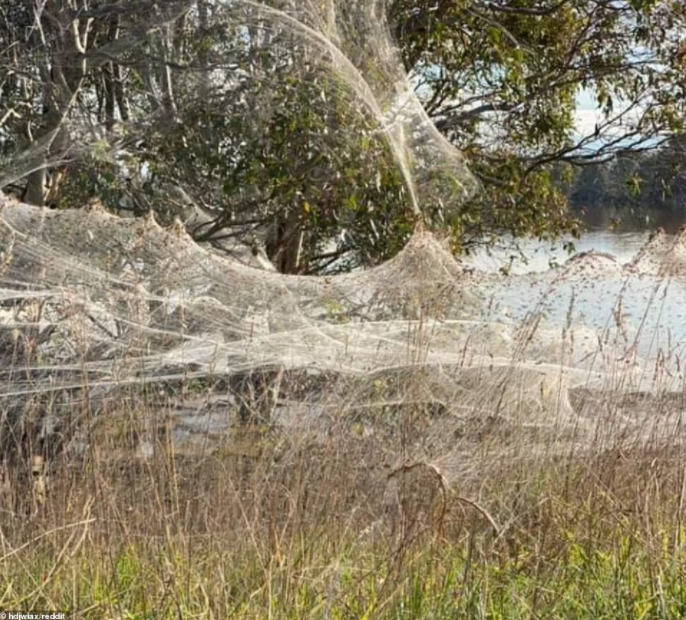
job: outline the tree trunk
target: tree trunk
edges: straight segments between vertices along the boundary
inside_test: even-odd
[[[294,211],[284,216],[278,216],[268,234],[266,244],[266,251],[269,258],[274,264],[279,272],[287,274],[298,274],[306,270],[307,266],[303,259],[303,247],[306,235],[300,213]]]
[[[22,201],[29,204],[42,207],[45,203],[45,190],[47,174],[46,168],[42,167],[28,175],[26,188],[22,197]]]

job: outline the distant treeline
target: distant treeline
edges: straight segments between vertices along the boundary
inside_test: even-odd
[[[601,220],[601,214],[613,213],[624,219],[628,217],[640,218],[648,214],[660,213],[673,219],[681,217],[686,222],[686,136],[679,136],[668,141],[662,148],[649,152],[628,153],[610,161],[558,168],[558,182],[567,196],[570,208],[577,214],[588,220]]]

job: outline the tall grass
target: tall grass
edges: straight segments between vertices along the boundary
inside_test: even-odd
[[[599,445],[584,452],[497,461],[447,485],[438,466],[419,460],[399,466],[387,459],[378,444],[380,435],[361,433],[354,424],[334,424],[327,437],[283,435],[273,428],[236,427],[212,454],[183,455],[173,450],[169,421],[143,399],[132,407],[123,399],[82,457],[57,460],[33,477],[17,473],[6,485],[0,517],[0,610],[68,610],[72,618],[238,618],[242,619],[357,618],[419,619],[492,618],[664,619],[686,617],[686,563],[684,514],[686,463],[676,429],[671,447],[656,443],[633,447]],[[427,420],[410,409],[405,412],[403,432],[383,438],[396,443],[398,453]],[[153,455],[144,460],[122,449],[150,431],[152,418],[157,418]],[[35,479],[51,475],[48,494],[40,492]]]
[[[434,320],[420,308],[418,319],[408,323],[407,359],[398,365],[347,380],[287,372],[281,366],[214,382],[204,378],[113,387],[110,391],[91,390],[86,376],[82,389],[37,395],[21,407],[14,398],[2,400],[2,444],[17,448],[0,474],[0,610],[49,610],[69,612],[71,618],[364,619],[665,619],[686,617],[686,524],[686,454],[682,439],[684,402],[679,393],[629,394],[621,370],[609,378],[623,393],[569,388],[564,375],[566,350],[539,377],[534,365],[446,367],[428,363]],[[186,451],[179,449],[176,405],[198,412],[214,408],[222,396],[228,431]],[[35,443],[39,417],[67,408],[74,425],[55,451]],[[513,359],[524,359],[541,320],[538,306],[522,329]],[[23,351],[26,369],[12,357],[11,372],[30,385],[40,364]],[[654,384],[666,373],[669,351],[656,362]],[[610,337],[598,342],[599,353],[614,357]],[[285,415],[276,405],[290,398],[298,403]],[[70,449],[70,434],[79,435],[83,450]]]

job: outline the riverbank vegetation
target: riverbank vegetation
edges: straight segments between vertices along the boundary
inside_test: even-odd
[[[686,616],[684,525],[686,472],[682,440],[682,394],[608,393],[568,395],[564,362],[549,363],[563,378],[496,365],[490,348],[506,342],[517,361],[543,318],[534,309],[523,325],[487,321],[482,352],[450,399],[422,388],[454,350],[433,367],[422,364],[432,346],[425,325],[443,326],[447,315],[472,326],[480,322],[468,312],[480,299],[460,297],[461,278],[483,278],[452,259],[446,245],[418,234],[404,259],[344,278],[295,278],[254,270],[197,249],[200,243],[228,252],[241,243],[283,273],[304,275],[376,265],[394,256],[420,228],[448,230],[455,254],[505,233],[547,238],[580,228],[568,203],[594,198],[566,192],[559,170],[586,192],[595,161],[621,167],[683,133],[686,78],[683,3],[605,0],[352,2],[345,0],[83,2],[6,0],[0,10],[0,189],[34,206],[70,209],[94,202],[93,208],[51,215],[16,203],[5,208],[0,264],[3,291],[1,432],[0,489],[0,610],[68,612],[71,618],[116,619],[200,618],[275,619],[666,619]],[[606,356],[619,387],[631,384],[615,368],[637,369],[620,298],[609,322],[621,327],[623,358],[603,335],[593,333],[583,344]],[[599,124],[581,137],[574,118],[581,92],[592,93],[600,111]],[[655,380],[677,379],[680,349],[670,336],[654,370]],[[365,388],[334,390],[326,373],[336,361]],[[212,449],[179,450],[189,427],[204,431]],[[559,343],[565,355],[575,342],[570,318],[559,341],[535,355],[537,367]],[[281,388],[284,362],[309,372],[305,382]],[[408,330],[407,359],[390,359],[395,336]],[[225,408],[227,432],[212,432],[212,406]],[[270,419],[280,395],[289,425]],[[449,362],[463,365],[471,336]],[[215,372],[221,376],[212,394],[205,392]],[[636,191],[649,184],[633,171]],[[303,397],[316,388],[325,403]]]
[[[641,153],[626,154],[620,158],[567,170],[567,176],[560,170],[561,187],[567,197],[571,209],[593,224],[608,226],[637,225],[644,226],[662,222],[675,222],[679,225],[686,222],[686,195],[685,144],[683,135],[670,138],[659,149]]]
[[[291,619],[295,618],[438,619],[662,619],[682,617],[686,611],[684,527],[684,449],[653,445],[634,450],[620,444],[540,458],[496,459],[486,471],[476,468],[445,486],[439,464],[417,462],[403,467],[377,463],[377,442],[351,430],[336,430],[324,441],[259,433],[260,439],[233,436],[212,456],[171,455],[163,433],[148,459],[113,460],[114,433],[102,438],[79,464],[53,471],[49,495],[39,496],[28,487],[0,512],[0,608],[67,611],[70,618],[182,618]],[[129,438],[137,437],[142,421],[130,416],[126,428]],[[137,415],[153,415],[142,408]]]
[[[0,186],[32,204],[66,208],[82,206],[95,196],[111,211],[139,216],[151,211],[164,223],[179,217],[198,241],[221,245],[229,239],[262,248],[280,272],[317,274],[334,262],[347,268],[378,263],[395,254],[411,235],[419,200],[425,225],[450,230],[458,253],[492,235],[552,237],[564,231],[580,232],[566,194],[555,181],[556,163],[569,163],[581,178],[595,168],[583,165],[657,147],[683,131],[685,71],[683,33],[686,16],[680,3],[569,0],[538,3],[400,0],[387,3],[303,2],[222,3],[205,0],[173,0],[158,12],[154,2],[102,6],[88,1],[76,11],[67,0],[51,0],[36,7],[21,0],[4,2],[0,31],[0,132]],[[596,126],[579,128],[576,118],[582,94],[599,108]],[[405,138],[388,130],[401,103]],[[587,194],[574,198],[575,204],[595,199]]]

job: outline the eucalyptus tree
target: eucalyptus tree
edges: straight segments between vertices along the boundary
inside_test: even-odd
[[[199,210],[204,217],[191,217],[191,231],[197,240],[221,243],[227,236],[265,244],[268,255],[281,271],[290,273],[317,272],[350,251],[357,263],[372,262],[391,256],[400,248],[412,229],[402,182],[374,119],[360,110],[344,81],[316,61],[322,51],[290,32],[253,27],[247,37],[241,37],[238,29],[231,30],[236,16],[214,13],[214,28],[225,33],[206,41],[208,56],[217,59],[198,103],[195,89],[179,89],[177,96],[179,121],[172,132],[158,125],[147,139],[150,175],[182,187],[196,214]],[[149,197],[155,194],[155,183],[150,183]]]
[[[162,4],[149,0],[134,3],[62,0],[10,0],[3,8],[0,36],[0,62],[2,93],[3,148],[18,151],[4,167],[0,187],[25,179],[24,200],[37,205],[44,204],[49,192],[58,194],[60,189],[45,182],[48,170],[59,168],[63,173],[65,164],[82,162],[90,150],[86,145],[114,145],[117,121],[127,121],[131,115],[122,74],[135,49],[176,22],[191,6],[190,0],[174,0]]]
[[[355,245],[358,262],[388,257],[400,247],[410,228],[404,217],[403,189],[384,140],[371,136],[375,129],[369,117],[358,112],[344,80],[319,62],[323,45],[277,19],[265,24],[264,5],[199,0],[158,4],[154,2],[77,3],[65,0],[31,3],[16,2],[4,17],[2,65],[5,149],[8,156],[0,184],[7,188],[16,183],[23,199],[34,204],[77,205],[96,194],[111,208],[129,208],[138,214],[153,208],[165,223],[180,214],[198,240],[220,242],[227,237],[265,236],[268,253],[284,272],[317,271]],[[404,236],[396,224],[406,227]]]
[[[516,235],[531,234],[550,236],[576,226],[569,216],[565,197],[554,183],[553,165],[563,162],[578,166],[659,147],[672,133],[683,130],[686,100],[686,9],[683,3],[657,0],[538,0],[530,3],[517,0],[395,0],[392,5],[398,39],[407,69],[414,72],[427,109],[443,132],[467,154],[472,170],[482,182],[483,191],[462,208],[454,233],[463,244],[494,231],[508,230]],[[585,129],[578,124],[579,94],[592,98],[599,111],[596,125]]]
[[[456,250],[503,231],[548,237],[577,227],[554,177],[560,161],[578,165],[655,147],[683,126],[686,85],[685,11],[681,3],[664,1],[568,0],[393,0],[387,3],[375,0],[177,0],[173,1],[7,0],[0,8],[0,146],[6,162],[0,168],[0,187],[13,188],[33,204],[79,205],[95,194],[112,210],[155,211],[164,223],[180,216],[196,239],[226,247],[227,238],[263,245],[281,272],[304,273],[374,263],[393,255],[412,233],[419,199],[426,226],[450,228]],[[387,113],[397,102],[399,73],[383,71],[396,56],[409,74],[426,111],[448,141],[463,152],[482,190],[464,203],[460,178],[451,186],[451,167],[442,164],[447,145],[425,140],[412,172],[423,177],[421,193],[408,182],[408,155],[398,152],[412,132],[393,138]],[[574,120],[581,90],[594,98],[601,112],[596,126],[582,136]],[[399,49],[378,34],[386,17]]]

